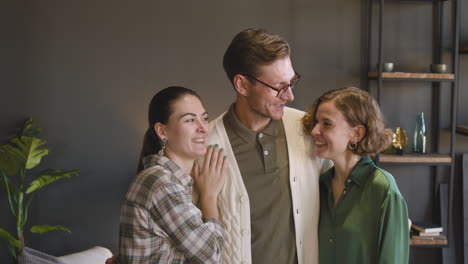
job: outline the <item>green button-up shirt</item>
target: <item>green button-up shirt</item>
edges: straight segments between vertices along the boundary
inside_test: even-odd
[[[272,120],[263,131],[258,133],[247,128],[239,121],[235,113],[233,104],[223,118],[224,124],[249,197],[251,218],[251,242],[252,264],[269,263],[293,264],[297,262],[295,231],[294,224],[291,193],[289,182],[289,166],[287,144],[282,120]]]
[[[334,167],[320,176],[320,200],[319,253],[320,264],[401,264],[408,263],[409,253],[409,233],[407,205],[398,188],[393,176],[389,173],[377,167],[371,159],[363,157],[351,172],[346,181],[344,190],[335,206],[331,185],[331,181],[334,174]]]

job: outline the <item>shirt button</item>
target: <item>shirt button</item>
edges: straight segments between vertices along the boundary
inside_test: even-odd
[[[269,153],[266,149],[264,152],[264,155],[268,155]]]
[[[263,133],[259,133],[258,137],[261,138],[263,137]]]
[[[351,179],[347,179],[347,182],[350,183],[351,181]]]
[[[241,196],[241,197],[240,201],[241,199],[241,203],[244,203],[248,200],[246,196]]]
[[[331,243],[333,243],[333,238],[331,236],[329,239],[330,244]]]
[[[297,208],[296,213],[299,214],[299,210]]]
[[[243,229],[242,231],[242,235],[245,236],[249,235],[249,229]]]
[[[346,194],[346,190],[345,191],[344,189],[343,194]]]
[[[293,180],[294,183],[296,181],[296,177],[294,177]]]

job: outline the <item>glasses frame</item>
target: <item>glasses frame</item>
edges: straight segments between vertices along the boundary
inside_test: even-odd
[[[300,80],[302,76],[302,75],[295,71],[295,76],[291,79],[290,83],[281,88],[277,88],[270,85],[262,81],[261,81],[249,74],[241,74],[256,81],[276,91],[277,93],[276,97],[281,97],[289,88],[293,89],[295,86]]]

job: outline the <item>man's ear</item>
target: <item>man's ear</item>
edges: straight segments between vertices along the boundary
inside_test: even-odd
[[[247,94],[247,85],[248,81],[246,77],[240,74],[236,74],[233,79],[233,84],[236,91],[238,93],[243,96],[246,96]]]
[[[360,142],[364,137],[366,133],[366,129],[363,125],[359,125],[353,128],[353,129],[356,141],[356,142]]]
[[[159,122],[158,121],[155,125],[154,123],[154,127],[153,127],[157,136],[161,139],[167,138],[166,129],[166,125],[163,124]]]

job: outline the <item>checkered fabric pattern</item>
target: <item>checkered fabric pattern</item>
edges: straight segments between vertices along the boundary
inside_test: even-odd
[[[121,210],[120,229],[120,260],[121,264],[154,263],[218,263],[224,241],[223,236],[224,231],[222,226],[216,219],[207,219],[203,222],[201,211],[192,203],[192,179],[179,167],[175,163],[163,156],[153,155],[144,158],[145,170],[137,175],[130,186]]]

